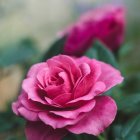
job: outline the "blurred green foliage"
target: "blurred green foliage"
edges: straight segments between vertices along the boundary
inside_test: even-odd
[[[25,140],[24,131],[25,122],[24,119],[18,117],[14,115],[11,109],[11,104],[9,104],[7,108],[7,111],[5,112],[0,112],[0,139],[3,140]]]
[[[35,47],[34,42],[30,39],[27,38],[22,40],[21,41],[14,44],[10,44],[9,46],[11,47],[6,47],[0,50],[0,67],[5,67],[10,65],[17,64],[29,63],[30,60],[31,62],[32,57],[36,55],[37,53],[37,51]]]
[[[42,61],[45,61],[53,56],[60,54],[62,54],[63,50],[62,52],[64,44],[66,40],[66,39],[65,35],[64,37],[58,39],[49,47],[48,51],[44,52],[46,53],[44,54],[43,55]]]
[[[89,49],[86,53],[86,55],[90,58],[94,58],[98,60],[103,61],[109,64],[110,64],[115,67],[118,67],[117,61],[116,61],[114,56],[112,52],[104,46],[101,42],[97,41],[94,41],[96,42],[92,45],[91,49],[90,47]]]

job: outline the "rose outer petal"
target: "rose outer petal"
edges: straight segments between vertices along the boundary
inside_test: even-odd
[[[38,115],[38,113],[36,112],[31,111],[23,107],[22,107],[18,108],[18,110],[19,114],[25,118],[26,119],[30,121],[38,121],[39,120]]]
[[[34,64],[30,69],[27,75],[27,77],[36,77],[37,73],[41,70],[42,70],[47,67],[47,64],[45,62],[41,62],[43,63]]]
[[[20,115],[18,109],[18,108],[22,107],[22,105],[21,100],[25,98],[26,96],[26,95],[23,91],[19,96],[17,100],[17,101],[12,103],[12,109],[14,113],[18,116]]]
[[[114,68],[110,65],[100,61],[97,62],[100,63],[101,67],[101,74],[98,80],[104,82],[106,86],[106,91],[115,86],[121,83],[123,80],[124,79],[121,75],[120,71]]]
[[[61,140],[67,133],[67,131],[63,129],[55,129],[55,130],[51,127],[46,125],[41,122],[27,122],[27,123],[26,127],[25,132],[27,139],[28,140]]]
[[[116,115],[117,109],[117,107],[113,99],[107,96],[100,96],[96,97],[96,104],[93,110],[88,113],[87,113],[86,117],[85,117],[76,124],[74,125],[68,126],[67,129],[68,130],[73,133],[78,134],[84,133],[91,134],[96,136],[103,132],[105,128],[109,126],[112,122],[114,119]]]
[[[47,102],[43,100],[39,97],[39,94],[37,90],[36,83],[36,82],[34,78],[28,78],[24,80],[22,84],[22,88],[26,93],[28,95],[28,99],[32,99],[31,100],[39,102],[43,104],[47,104]]]
[[[52,112],[52,114],[47,112],[39,112],[39,114],[38,114],[41,121],[43,122],[47,125],[49,125],[55,129],[58,128],[62,128],[68,125],[73,125],[80,121],[85,115],[86,114],[82,114],[80,115],[75,119],[68,119],[61,117],[58,116],[53,114]]]

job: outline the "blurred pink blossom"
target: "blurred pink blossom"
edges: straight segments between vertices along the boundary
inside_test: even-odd
[[[92,44],[97,38],[99,40],[107,46],[110,50],[115,51],[120,47],[124,40],[124,33],[125,23],[124,12],[124,8],[120,7],[110,6],[104,6],[106,7],[99,8],[88,12],[81,16],[77,22],[69,26],[63,31],[58,34],[61,36],[67,35],[65,36],[67,37],[66,42],[64,48],[64,54],[72,55],[77,56],[81,56]]]

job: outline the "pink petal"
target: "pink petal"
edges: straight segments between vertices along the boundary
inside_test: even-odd
[[[38,113],[36,112],[30,111],[27,109],[23,107],[19,107],[21,108],[18,108],[18,111],[21,116],[30,121],[38,121],[39,120],[38,115]]]
[[[54,129],[49,126],[46,125],[41,122],[27,122],[27,123],[25,131],[27,139],[28,140],[61,140],[67,133],[67,131],[63,129]]]
[[[106,86],[106,92],[108,90],[114,86],[121,83],[123,81],[123,77],[121,75],[120,71],[114,68],[110,65],[102,62],[101,61],[97,61],[101,64],[101,74],[98,80],[104,82]]]
[[[125,22],[124,14],[124,10],[122,7],[110,6],[106,6],[102,8],[98,8],[94,10],[91,10],[80,17],[79,20],[64,29],[65,30],[61,32],[61,35],[63,35],[67,37],[67,38],[64,49],[64,54],[67,54],[75,56],[81,56],[91,45],[95,40],[96,39],[103,41],[110,50],[116,51],[116,49],[118,49],[123,42],[124,38],[124,30],[125,26],[124,22]],[[108,19],[109,19],[112,18],[115,24],[113,27],[110,23]],[[111,26],[112,30],[110,32],[110,28]],[[104,26],[105,22],[107,26]],[[104,23],[102,22],[105,21]]]
[[[20,102],[19,101],[15,101],[17,102],[12,103],[12,109],[14,113],[18,116],[19,116],[18,108],[22,106]]]
[[[62,68],[62,69],[68,73],[73,84],[75,84],[75,83],[77,80],[81,75],[80,71],[76,63],[73,58],[65,55],[59,55],[57,56],[50,58],[52,59],[47,60],[47,62],[48,66],[53,68],[58,67]]]
[[[72,125],[75,124],[85,116],[85,114],[83,114],[79,115],[76,119],[68,119],[55,115],[52,113],[44,112],[40,112],[38,115],[41,121],[45,123],[47,125],[49,125],[55,129],[58,128],[63,128],[68,125]]]
[[[39,102],[43,104],[46,104],[47,102],[41,99],[39,95],[40,94],[41,94],[41,90],[39,94],[39,91],[37,87],[36,88],[36,83],[35,79],[31,78],[28,78],[24,80],[22,84],[22,88],[26,93],[28,95],[28,99],[32,99],[31,100]]]
[[[72,90],[72,85],[70,79],[69,80],[69,75],[65,72],[61,72],[59,73],[59,77],[61,77],[64,81],[64,85],[67,92],[70,92],[71,88]]]
[[[64,85],[57,85],[59,86],[53,85],[49,85],[51,86],[46,87],[45,92],[46,90],[46,95],[51,99],[53,99],[60,95],[65,93],[66,92],[67,92],[65,89]]]
[[[19,108],[23,106],[21,102],[21,100],[27,97],[27,95],[22,91],[17,100],[17,101],[12,103],[12,109],[15,114],[19,116],[20,115],[18,109]]]
[[[88,113],[87,113],[86,117],[85,117],[76,124],[75,125],[67,126],[67,129],[71,132],[77,134],[85,133],[94,135],[96,136],[103,132],[105,128],[109,126],[113,121],[115,118],[117,110],[117,107],[114,101],[114,100],[107,96],[100,96],[96,98],[96,104],[93,110]]]
[[[51,99],[47,97],[45,97],[46,102],[47,100],[48,106],[53,107],[61,108],[63,107],[59,104],[55,102]]]
[[[46,105],[43,105],[37,102],[35,102],[27,98],[25,99],[21,99],[21,102],[24,107],[29,110],[36,112],[42,111],[46,109],[46,107],[45,109]]]
[[[66,118],[72,119],[76,119],[77,118],[79,114],[88,112],[92,110],[95,105],[95,100],[92,100],[87,103],[83,105],[77,109],[72,110],[68,111],[58,111],[60,110],[56,111],[50,111],[50,112],[55,114],[56,115]]]
[[[47,67],[47,64],[45,62],[41,62],[43,63],[34,64],[30,69],[27,75],[27,77],[36,77],[37,74],[40,70],[41,68],[41,70]]]
[[[81,56],[81,54],[83,54],[89,47],[92,43],[94,35],[92,31],[92,26],[91,21],[88,25],[84,25],[84,24],[84,23],[79,24],[79,25],[75,25],[72,29],[70,33],[69,32],[68,37],[65,44],[64,50],[64,54],[76,56]],[[83,24],[83,26],[81,26],[82,24]]]
[[[86,74],[85,76],[84,74],[80,81],[78,81],[78,84],[75,84],[74,93],[74,98],[82,97],[83,96],[87,94],[88,94],[88,93],[91,89],[100,75],[101,73],[101,68],[99,63],[95,60],[90,60],[90,62],[81,64],[79,67],[80,67],[82,73],[84,72],[85,74],[85,68],[86,70],[86,72],[89,72],[87,73]],[[90,68],[90,72],[89,70]]]
[[[45,96],[45,100],[48,102],[46,104],[42,104],[31,100],[26,98],[27,99],[21,99],[21,102],[22,106],[23,106],[27,109],[34,112],[39,112],[49,110],[54,107],[58,107],[61,108],[63,107],[59,105],[55,103],[56,104],[52,103],[52,100],[46,97]]]
[[[69,107],[77,105],[80,101],[81,104],[81,102],[91,100],[92,99],[100,93],[104,92],[106,88],[105,84],[102,82],[96,82],[92,88],[87,95],[80,97],[70,101],[67,103],[66,102],[66,106],[70,106]]]
[[[46,75],[48,75],[49,77],[50,73],[48,68],[43,68],[45,69],[40,69],[40,70],[35,77],[37,78],[38,82],[36,83],[40,82],[39,83],[42,89],[46,87],[48,83],[47,82],[45,78],[46,78]]]
[[[83,62],[88,64],[91,60],[91,59],[86,56],[82,56],[82,58],[81,56],[79,60],[79,58],[75,58],[76,63],[79,65],[81,65]]]
[[[101,73],[101,67],[99,62],[95,59],[89,59],[88,57],[84,56],[83,56],[77,59],[75,59],[75,60],[79,66],[81,71],[83,72],[86,68],[87,70],[87,66],[83,65],[83,63],[88,64],[90,67],[90,71],[93,77],[94,74],[93,80],[94,79],[95,82],[99,77]]]
[[[54,102],[58,104],[63,106],[64,105],[69,101],[71,100],[72,94],[70,93],[63,93],[65,94],[60,94],[60,95],[53,99],[53,103]]]
[[[87,62],[86,64],[83,60],[83,63],[79,66],[83,76],[90,74],[91,70],[90,66],[89,66]]]
[[[57,65],[59,65],[57,64],[56,66],[54,64],[49,65],[50,75],[53,75],[54,76],[57,75],[59,73],[64,71],[64,69],[62,69],[61,67],[59,67]],[[48,62],[48,61],[47,61]],[[50,63],[49,64],[50,64]]]

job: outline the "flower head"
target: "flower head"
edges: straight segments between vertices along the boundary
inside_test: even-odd
[[[59,34],[63,35],[61,36],[66,35],[67,38],[66,41],[64,48],[64,54],[72,55],[76,56],[80,56],[91,46],[93,42],[97,39],[104,43],[110,50],[115,51],[120,47],[123,42],[124,38],[124,32],[125,22],[124,13],[124,9],[120,7],[108,6],[105,7],[96,9],[97,10],[92,10],[88,12],[81,16],[77,22],[73,24],[68,27],[62,32]]]
[[[59,140],[69,132],[77,134],[85,133],[95,135],[99,135],[107,127],[111,124],[115,117],[117,109],[116,105],[113,99],[107,96],[101,95],[105,92],[114,86],[121,83],[123,79],[119,71],[114,68],[110,65],[96,60],[85,57],[78,58],[74,58],[64,55],[59,55],[49,59],[45,62],[39,63],[32,66],[22,84],[22,91],[17,101],[12,104],[13,111],[16,115],[24,117],[27,121],[26,131],[26,135],[28,140],[47,140]]]

